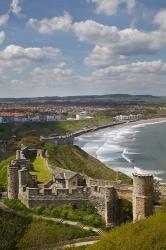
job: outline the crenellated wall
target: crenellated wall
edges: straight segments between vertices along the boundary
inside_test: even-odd
[[[133,174],[133,186],[124,185],[119,181],[112,182],[103,180],[94,180],[86,176],[85,177],[87,186],[81,187],[77,186],[73,189],[72,187],[68,188],[58,188],[54,185],[55,179],[51,180],[44,185],[37,185],[37,180],[35,176],[31,176],[29,172],[30,168],[30,161],[24,155],[36,155],[44,159],[47,167],[52,171],[53,171],[49,163],[47,158],[42,150],[32,150],[24,149],[24,151],[16,151],[16,160],[11,162],[8,171],[8,198],[12,199],[19,198],[27,207],[32,208],[39,205],[48,206],[56,206],[54,207],[62,206],[66,204],[79,205],[88,205],[90,204],[94,206],[105,221],[108,227],[113,227],[120,224],[122,221],[122,209],[123,199],[127,200],[133,203],[133,220],[134,222],[153,214],[155,195],[161,197],[166,197],[166,184],[158,184],[154,191],[154,181],[152,175],[138,174]]]

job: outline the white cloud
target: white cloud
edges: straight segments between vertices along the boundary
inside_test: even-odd
[[[166,30],[166,9],[163,9],[159,11],[154,18],[154,23],[159,25],[161,29]]]
[[[68,79],[75,76],[75,75],[72,69],[68,68],[66,68],[65,63],[61,63],[57,65],[55,66],[57,67],[52,68],[36,67],[32,72],[32,76],[38,79],[41,78],[43,79],[46,78],[48,79],[48,76],[53,79],[56,80],[60,81],[61,80]]]
[[[50,47],[36,48],[24,48],[20,46],[14,45],[10,45],[5,48],[5,49],[0,51],[0,59],[4,59],[8,60],[15,59],[19,59],[36,60],[43,60],[48,58],[55,57],[60,53],[59,49],[54,48]]]
[[[0,15],[0,26],[4,25],[8,22],[9,18],[9,14],[3,14],[5,15]]]
[[[22,11],[22,7],[20,5],[20,0],[12,0],[10,7],[10,11],[14,14],[18,16],[21,12]]]
[[[113,65],[119,64],[127,60],[127,56],[115,54],[112,48],[105,46],[99,46],[97,44],[89,55],[90,56],[86,57],[84,61],[86,65],[93,67],[100,67],[104,66]]]
[[[0,31],[0,45],[5,39],[5,35],[4,31]]]
[[[166,74],[166,63],[165,63],[160,60],[159,61],[155,61],[147,62],[147,61],[121,65],[117,66],[112,66],[101,69],[94,71],[92,75],[96,77],[103,78],[107,77],[118,76],[118,77],[123,74],[141,74],[145,76],[147,74],[154,74],[159,75],[162,73]]]
[[[98,13],[103,13],[109,16],[116,14],[120,8],[123,4],[125,5],[125,9],[130,13],[133,8],[134,8],[135,4],[135,0],[87,0],[87,1],[95,4],[97,14]]]
[[[107,26],[96,22],[91,20],[79,22],[74,24],[74,31],[76,35],[80,41],[85,41],[97,45],[105,45],[110,46],[115,49],[122,52],[124,54],[128,54],[145,52],[149,53],[155,51],[161,47],[166,45],[166,33],[159,30],[150,32],[146,32],[131,28],[127,28],[120,31],[116,26]]]
[[[87,20],[73,24],[73,30],[76,36],[81,41],[87,42],[96,45],[92,51],[89,56],[85,58],[85,63],[92,66],[107,65],[112,63],[116,64],[130,56],[145,54],[150,54],[157,53],[161,49],[166,47],[166,32],[161,30],[149,31],[141,31],[135,28],[128,28],[120,30],[115,26],[107,26],[96,22],[91,20]]]
[[[112,42],[117,42],[119,38],[118,30],[117,27],[113,26],[106,26],[102,24],[96,22],[92,20],[87,20],[85,21],[77,22],[73,25],[73,29],[75,33],[75,34],[79,39],[80,41],[84,41],[89,42],[93,44],[104,44]]]
[[[45,18],[39,21],[39,20],[31,18],[27,23],[28,26],[38,31],[39,33],[44,34],[52,34],[57,31],[69,31],[71,29],[72,25],[72,17],[67,13],[65,13],[64,16],[54,17],[50,19],[46,18]]]

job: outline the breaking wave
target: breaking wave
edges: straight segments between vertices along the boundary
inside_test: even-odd
[[[120,171],[130,176],[131,177],[134,166],[140,167],[143,169],[148,170],[148,172],[152,173],[159,179],[166,179],[165,158],[164,159],[163,168],[162,165],[161,159],[158,163],[156,148],[150,148],[161,139],[160,137],[154,140],[153,141],[154,130],[157,126],[162,125],[162,129],[165,137],[166,125],[166,121],[165,124],[161,121],[162,122],[152,122],[136,125],[129,125],[119,128],[109,128],[101,130],[81,136],[75,139],[75,144],[81,147],[82,149],[101,161],[116,171]],[[166,151],[166,138],[165,138],[163,147]],[[155,135],[161,136],[161,135],[156,132]],[[160,131],[160,127],[156,131]],[[157,169],[161,167],[163,169]],[[152,152],[154,149],[155,153]],[[156,158],[154,157],[156,153]]]

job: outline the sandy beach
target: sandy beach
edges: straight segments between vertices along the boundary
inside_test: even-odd
[[[166,117],[161,117],[163,118],[159,118],[145,119],[136,121],[126,122],[122,124],[118,124],[111,127],[115,128],[121,128],[127,126],[133,126],[147,124],[163,123],[165,123],[166,121]]]

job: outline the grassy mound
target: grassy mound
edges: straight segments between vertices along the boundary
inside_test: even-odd
[[[50,249],[50,247],[55,247],[60,244],[63,245],[66,241],[79,238],[82,238],[94,235],[96,235],[92,232],[83,230],[77,227],[64,224],[47,221],[34,219],[29,216],[22,216],[4,212],[0,210],[0,250],[19,249],[21,250],[26,249]]]
[[[33,162],[33,171],[29,172],[32,174],[38,175],[37,176],[38,181],[44,183],[50,180],[51,178],[52,180],[52,175],[50,171],[46,165],[44,161],[41,157],[36,157],[34,161]]]
[[[14,159],[14,155],[13,157],[9,157],[8,159],[1,161],[0,166],[0,188],[5,189],[6,191],[7,185],[7,170],[11,160]]]
[[[81,149],[77,146],[69,145],[56,145],[49,144],[45,145],[45,147],[48,152],[49,156],[49,160],[50,164],[56,167],[59,167],[71,170],[77,172],[83,173],[92,178],[100,179],[113,180],[120,179],[124,182],[128,183],[131,182],[131,179],[125,175],[119,172],[116,172],[110,169],[98,160],[88,154]]]
[[[166,248],[166,213],[161,213],[146,219],[134,224],[127,224],[120,227],[114,229],[104,236],[101,241],[96,244],[93,245],[86,248],[88,250],[123,250],[165,250]]]

